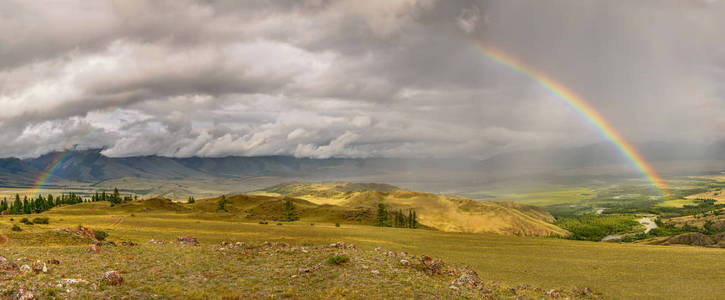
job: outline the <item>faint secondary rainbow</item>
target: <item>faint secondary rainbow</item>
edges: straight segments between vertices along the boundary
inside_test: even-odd
[[[663,181],[654,170],[630,144],[592,107],[572,91],[544,74],[504,53],[477,41],[476,44],[483,52],[486,56],[492,60],[524,74],[533,79],[543,87],[550,91],[583,116],[602,133],[602,135],[612,143],[633,166],[647,178],[662,195],[666,195],[667,187]]]

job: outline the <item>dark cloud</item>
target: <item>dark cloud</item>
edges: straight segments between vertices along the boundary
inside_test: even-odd
[[[582,145],[603,140],[586,119],[528,77],[488,59],[474,43],[481,42],[505,52],[557,80],[583,97],[631,142],[672,141],[707,143],[725,138],[725,44],[722,39],[724,3],[716,1],[640,1],[635,3],[604,1],[436,1],[432,0],[316,1],[129,1],[57,2],[6,1],[0,4],[0,135],[6,146],[0,149],[0,156],[31,156],[71,147],[106,147],[105,154],[116,156],[157,154],[170,156],[289,155],[312,157],[430,156],[453,157],[485,157],[511,150]]]

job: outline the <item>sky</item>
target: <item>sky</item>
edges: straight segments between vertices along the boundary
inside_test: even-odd
[[[475,44],[481,43],[511,56],[571,89],[598,111],[625,139],[634,144],[661,141],[702,145],[725,140],[725,3],[721,1],[548,1],[322,0],[236,1],[134,0],[112,1],[8,1],[0,2],[0,157],[30,157],[65,149],[104,148],[103,154],[115,157],[145,155],[218,157],[222,156],[291,155],[299,157],[457,157],[486,158],[503,152],[578,146],[605,142],[604,137],[573,109],[529,77],[487,58]]]

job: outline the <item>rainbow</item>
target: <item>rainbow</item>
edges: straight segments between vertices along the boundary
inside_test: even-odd
[[[540,85],[551,92],[568,105],[586,118],[594,127],[598,129],[605,138],[610,141],[633,166],[647,178],[663,196],[667,190],[667,187],[661,178],[636,150],[636,149],[621,136],[612,125],[607,122],[598,112],[575,93],[550,77],[503,53],[494,48],[488,46],[477,40],[476,44],[488,58],[494,61],[526,75],[534,80]]]
[[[62,165],[67,159],[71,153],[70,149],[66,148],[62,152],[58,152],[46,169],[36,180],[33,185],[31,192],[31,198],[37,198],[39,195],[41,190],[46,186],[53,175]],[[84,137],[90,133],[92,126],[87,126],[84,130],[78,134],[77,134],[75,138],[70,139],[70,146],[73,146]]]

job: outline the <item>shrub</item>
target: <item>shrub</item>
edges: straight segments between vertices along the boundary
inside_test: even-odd
[[[259,224],[262,224],[265,225],[269,223],[266,221],[259,221]]]
[[[334,255],[329,257],[328,259],[328,263],[338,265],[344,264],[349,262],[350,258],[347,255],[341,254],[337,255]]]
[[[281,226],[282,224],[283,223],[278,223],[275,225]]]
[[[335,227],[340,227],[340,223],[335,223]]]
[[[49,224],[49,218],[47,217],[36,217],[38,218],[34,218],[32,222],[38,224]]]
[[[21,218],[20,222],[22,223],[26,223],[30,222],[28,218],[24,217],[22,218]]]
[[[97,230],[95,232],[94,230],[94,235],[97,240],[101,241],[105,240],[108,235],[105,231]]]
[[[16,224],[14,224],[12,228],[12,231],[22,231],[22,229]]]

